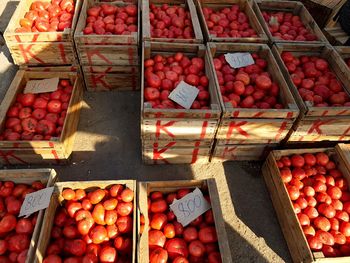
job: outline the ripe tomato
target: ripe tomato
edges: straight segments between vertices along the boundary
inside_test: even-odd
[[[149,233],[149,248],[152,250],[158,248],[163,248],[165,244],[166,240],[166,238],[163,233],[162,231],[158,230],[150,230]]]
[[[163,229],[165,237],[170,239],[175,237],[175,228],[173,224],[168,223],[168,225],[167,223],[164,227],[164,231]]]
[[[132,190],[128,188],[124,189],[121,193],[121,198],[123,202],[132,202],[134,197],[134,194]]]
[[[189,252],[187,246],[186,242],[183,239],[179,238],[174,238],[168,240],[165,245],[165,249],[167,250],[169,258],[172,259],[174,259],[179,256],[188,257]]]
[[[168,252],[164,249],[160,248],[156,248],[158,249],[153,250],[150,255],[150,260],[149,258],[150,263],[166,263],[168,259]]]
[[[94,205],[99,203],[105,196],[105,191],[101,189],[98,189],[90,193],[89,197],[91,204],[93,204]]]
[[[55,113],[60,113],[62,109],[62,105],[61,101],[57,100],[52,100],[47,104],[47,108],[48,112]]]
[[[127,203],[123,202],[119,202],[117,205],[117,213],[122,216],[127,216],[131,214],[133,210],[133,203],[129,202]]]
[[[328,232],[321,230],[317,230],[316,233],[315,237],[323,244],[331,246],[335,245],[334,244],[334,237]]]
[[[205,227],[200,229],[198,234],[199,238],[200,241],[204,243],[210,243],[217,242],[217,237],[215,227]]]
[[[129,216],[122,216],[117,218],[116,224],[118,227],[119,232],[123,234],[132,232],[133,225],[133,221],[131,217]]]
[[[90,231],[89,235],[92,240],[93,243],[96,244],[100,244],[106,240],[107,237],[108,239],[107,232],[107,231],[104,226],[99,225],[95,225]]]
[[[317,228],[327,232],[328,231],[331,229],[331,225],[328,219],[324,217],[320,216],[322,217],[317,217],[313,222],[313,223],[315,226]]]

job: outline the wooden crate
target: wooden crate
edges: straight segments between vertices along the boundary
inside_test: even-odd
[[[334,23],[334,24],[326,26],[324,29],[325,36],[326,36],[331,44],[335,46],[341,46],[343,45],[349,40],[350,36],[344,31],[339,23]]]
[[[262,169],[262,173],[278,218],[281,228],[285,238],[293,260],[293,262],[303,262],[307,263],[312,262],[350,262],[350,257],[330,258],[325,258],[322,252],[312,252],[309,247],[306,239],[293,208],[292,203],[288,195],[287,189],[281,179],[278,167],[277,166],[276,160],[284,156],[295,154],[310,153],[325,152],[329,153],[336,162],[337,165],[349,183],[350,177],[349,170],[346,169],[344,162],[334,150],[334,148],[322,148],[318,149],[300,149],[290,150],[272,151],[268,157]]]
[[[196,0],[197,8],[198,15],[202,26],[204,36],[208,42],[229,42],[252,43],[268,43],[268,38],[263,29],[257,18],[257,17],[252,8],[252,2],[248,0],[226,0],[228,1],[220,0]],[[202,8],[206,7],[210,7],[214,10],[218,10],[222,9],[226,7],[230,8],[234,4],[239,5],[240,9],[245,12],[245,13],[249,19],[250,26],[256,31],[258,37],[241,37],[243,38],[227,37],[229,38],[218,37],[215,35],[209,33],[209,30],[203,13]]]
[[[45,66],[34,66],[22,65],[18,68],[21,70],[23,70],[31,72],[73,72],[80,72],[80,65],[75,63],[71,65],[66,65],[60,66],[62,65],[54,66],[49,65]]]
[[[204,42],[199,21],[194,3],[192,0],[178,0],[174,1],[154,0],[143,0],[142,3],[142,34],[143,41],[167,42],[184,43],[202,43]],[[166,38],[157,38],[151,36],[150,23],[150,19],[149,15],[150,11],[149,5],[151,4],[157,5],[168,4],[171,6],[180,6],[186,8],[190,12],[192,25],[193,26],[194,38],[192,39]]]
[[[29,65],[68,65],[73,63],[71,62],[76,60],[75,47],[74,48],[73,34],[78,18],[80,9],[83,1],[81,0],[75,0],[75,11],[72,22],[72,28],[66,29],[62,32],[51,32],[29,33],[16,33],[15,30],[20,27],[19,23],[20,19],[24,18],[25,13],[29,11],[30,5],[36,0],[21,0],[9,23],[4,35],[7,44],[15,64],[20,65],[26,64]],[[51,0],[41,0],[45,2],[51,2]]]
[[[338,46],[334,47],[334,48],[338,53],[342,59],[343,59],[345,63],[346,63],[345,59],[346,60],[350,59],[350,47],[348,46]],[[346,66],[350,68],[350,67],[346,65]]]
[[[158,141],[148,140],[142,139],[142,159],[145,164],[185,164],[204,163],[208,163],[212,147],[213,140],[209,141],[201,140],[193,141],[187,140],[165,141]]]
[[[54,164],[66,163],[72,153],[75,136],[79,120],[83,91],[82,81],[77,73],[69,72],[30,72],[19,70],[11,84],[6,94],[0,107],[0,130],[4,130],[6,115],[7,111],[15,101],[18,93],[22,92],[27,81],[31,79],[41,79],[57,77],[66,79],[70,79],[73,84],[73,89],[71,99],[68,107],[67,114],[60,139],[55,137],[47,141],[0,141],[0,163],[5,165],[16,164],[56,163]]]
[[[298,1],[284,1],[262,0],[255,0],[253,3],[253,8],[255,12],[271,43],[290,43],[290,42],[294,43],[303,44],[313,44],[328,43],[327,38],[323,34],[321,30],[308,11],[302,3]],[[314,41],[289,41],[277,38],[272,35],[269,29],[267,24],[263,18],[262,11],[277,11],[290,12],[296,15],[300,16],[301,20],[307,29],[317,36],[318,40]]]
[[[85,28],[87,15],[87,9],[97,4],[100,4],[104,1],[94,0],[85,0],[82,6],[80,15],[74,36],[76,47],[80,62],[82,66],[93,66],[102,65],[106,66],[110,65],[119,66],[129,66],[133,65],[135,66],[139,65],[139,49],[138,51],[140,28],[140,1],[133,0],[133,1],[122,1],[107,3],[118,6],[125,6],[129,4],[134,4],[138,5],[138,32],[133,32],[129,35],[99,35],[95,34],[87,35],[83,35],[83,29]]]
[[[350,146],[349,144],[345,144],[341,143],[341,144],[336,145],[335,149],[340,157],[344,162],[344,164],[349,172],[350,170]]]
[[[74,190],[79,189],[83,189],[88,192],[98,189],[108,189],[111,185],[116,184],[121,184],[126,186],[134,191],[134,195],[133,220],[133,248],[132,263],[135,263],[136,259],[136,222],[137,216],[136,211],[137,207],[136,200],[136,180],[107,180],[105,181],[84,181],[62,182],[56,183],[54,187],[55,187],[50,203],[49,207],[46,209],[44,219],[42,225],[42,230],[40,234],[38,243],[37,248],[35,254],[34,263],[41,263],[45,256],[46,250],[49,244],[51,235],[51,231],[57,207],[61,205],[64,201],[64,200],[61,194],[65,188],[70,188]]]
[[[145,182],[140,182],[138,186],[138,205],[140,214],[143,214],[145,219],[145,225],[143,233],[139,234],[138,252],[138,263],[148,263],[149,259],[148,236],[149,224],[147,200],[149,194],[154,191],[160,191],[164,193],[168,193],[185,188],[195,189],[197,187],[203,190],[208,190],[211,202],[211,205],[214,217],[216,231],[218,239],[218,243],[222,261],[224,263],[232,263],[231,253],[225,229],[225,224],[222,213],[220,203],[218,190],[216,184],[215,179],[208,179],[204,180],[171,181]],[[138,224],[139,228],[140,224]]]
[[[349,121],[350,113],[350,107],[314,107],[312,103],[303,101],[297,89],[293,83],[287,69],[282,60],[280,54],[285,51],[290,51],[294,56],[309,55],[307,56],[314,55],[319,56],[327,60],[331,69],[342,84],[346,92],[349,94],[350,79],[347,66],[337,52],[330,45],[302,45],[296,46],[292,44],[277,44],[271,49],[297,103],[300,110],[300,114],[291,131],[291,135],[288,141],[308,141],[331,140],[345,140],[349,139],[348,134],[350,130],[350,125]]]
[[[47,187],[51,187],[55,183],[56,179],[56,173],[54,169],[14,169],[12,170],[0,170],[0,181],[11,181],[17,184],[21,184],[22,183],[26,184],[30,184],[36,181],[40,181]],[[45,210],[40,210],[38,213],[37,222],[34,229],[30,242],[30,244],[25,263],[32,263],[35,255],[35,251],[39,241],[39,236],[44,216]]]
[[[291,93],[268,46],[263,44],[248,45],[244,44],[214,43],[208,43],[208,50],[211,54],[210,59],[210,65],[213,65],[213,58],[225,53],[244,52],[249,52],[256,53],[267,61],[268,66],[267,70],[272,76],[273,81],[277,83],[280,89],[279,99],[286,109],[257,109],[235,108],[229,103],[224,103],[220,91],[220,86],[214,68],[212,68],[216,88],[223,111],[222,118],[217,132],[216,139],[230,141],[229,144],[241,144],[237,141],[244,141],[244,143],[277,143],[284,139],[292,126],[299,113],[299,110]]]
[[[85,83],[86,87],[88,91],[94,91],[127,90],[140,90],[139,66],[116,66],[112,65],[110,66],[82,66],[82,70],[84,75]]]
[[[217,140],[211,159],[211,162],[237,161],[257,161],[264,160],[269,152],[274,148],[278,146],[278,144],[240,144],[220,145]]]

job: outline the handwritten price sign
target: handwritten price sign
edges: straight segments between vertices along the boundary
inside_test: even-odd
[[[195,87],[190,85],[183,81],[181,81],[173,91],[169,94],[168,98],[169,98],[183,107],[187,109],[190,109],[199,92],[199,89]]]
[[[199,216],[201,215],[211,208],[210,204],[206,200],[203,195],[200,189],[196,188],[194,191],[188,194],[182,198],[178,200],[175,199],[173,203],[170,205],[170,209],[174,212],[178,222],[185,226],[186,226]]]
[[[253,58],[250,53],[228,53],[224,55],[227,62],[233,68],[238,68],[245,67],[249,65],[251,65],[255,63]]]
[[[54,187],[49,187],[26,195],[23,203],[21,207],[19,217],[24,216],[28,216],[40,210],[47,208],[49,205],[52,193],[54,189]]]

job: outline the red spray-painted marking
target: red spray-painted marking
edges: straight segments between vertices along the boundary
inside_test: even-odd
[[[52,153],[57,164],[58,164],[60,160],[59,160],[57,152],[55,149],[54,149],[50,152]],[[54,145],[52,142],[49,142],[49,147],[54,148]]]
[[[112,70],[112,67],[108,67],[105,71],[98,74],[94,74],[94,72],[91,76],[91,78],[93,85],[94,88],[97,88],[97,84],[100,83],[101,83],[102,86],[110,90],[112,88],[110,84],[104,81],[103,79],[107,74],[108,73]],[[90,72],[93,72],[93,67],[90,67]]]
[[[231,121],[229,125],[229,128],[227,133],[226,138],[227,139],[229,140],[235,128],[239,133],[247,138],[249,138],[249,134],[240,127],[248,123],[247,121],[243,121],[239,122]]]
[[[308,132],[308,134],[310,134],[314,132],[314,130],[317,134],[321,135],[323,134],[321,129],[321,125],[322,126],[326,124],[330,123],[334,120],[330,120],[324,121],[318,120],[314,122]]]
[[[177,122],[173,121],[170,121],[167,123],[163,125],[161,124],[161,120],[157,120],[156,125],[156,132],[155,134],[156,138],[159,138],[160,136],[161,129],[162,130],[170,136],[170,137],[175,138],[176,136],[170,132],[167,128],[174,125]]]
[[[233,146],[230,150],[229,147],[225,147],[221,157],[224,159],[227,155],[228,154],[230,155],[230,159],[235,160],[237,158],[234,154],[235,151],[237,150],[238,146],[234,146],[234,148]]]
[[[67,59],[65,53],[65,49],[63,44],[59,44],[58,47],[59,48],[61,57],[63,64],[68,64]]]
[[[175,142],[169,142],[164,148],[160,149],[158,149],[159,145],[158,143],[154,143],[153,146],[153,157],[154,163],[157,163],[157,160],[162,160],[163,162],[168,164],[169,163],[166,159],[165,161],[164,157],[160,155],[165,152],[177,143]]]
[[[289,122],[286,121],[282,122],[282,123],[276,135],[275,140],[278,141],[282,135],[282,134],[286,129],[288,123]],[[287,115],[287,118],[291,118],[292,117],[292,113],[290,111]]]

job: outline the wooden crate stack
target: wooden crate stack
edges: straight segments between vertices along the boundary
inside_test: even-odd
[[[117,6],[125,6],[132,4],[138,6],[138,32],[133,32],[129,35],[99,35],[95,34],[87,35],[82,34],[86,25],[87,11],[90,7],[103,4],[103,1],[97,0],[85,0],[82,6],[74,37],[77,51],[85,82],[86,87],[88,91],[133,90],[139,89],[139,68],[140,64],[139,59],[139,50],[140,20],[140,1],[135,0],[129,1],[119,1],[106,3]]]
[[[73,39],[73,35],[83,0],[75,0],[75,11],[72,22],[72,27],[61,32],[16,33],[16,29],[20,27],[20,19],[24,18],[25,13],[28,12],[31,5],[35,0],[21,0],[11,19],[7,28],[4,34],[5,39],[15,64],[22,66],[38,66],[43,68],[39,69],[48,71],[52,67],[65,65],[69,69],[69,65],[73,65],[77,58]],[[42,2],[51,2],[51,0],[42,0]]]
[[[278,145],[287,135],[299,113],[297,105],[280,71],[271,51],[267,45],[263,44],[247,45],[248,44],[208,43],[208,50],[211,54],[210,59],[213,66],[213,59],[219,55],[227,53],[244,52],[256,53],[261,57],[267,60],[267,71],[271,74],[273,82],[277,83],[280,89],[279,100],[285,109],[259,109],[233,108],[231,103],[224,103],[220,92],[220,86],[216,75],[214,72],[214,79],[223,112],[221,120],[216,137],[216,145],[212,157],[212,161],[240,160],[258,160],[263,158],[265,152]]]
[[[325,37],[315,21],[308,11],[302,3],[297,1],[284,1],[262,0],[255,0],[253,3],[253,8],[261,24],[270,40],[270,43],[288,43],[292,42],[295,44],[319,44],[328,42],[326,37]],[[286,12],[290,12],[296,15],[300,16],[301,20],[307,29],[308,29],[314,34],[315,34],[318,40],[314,41],[290,41],[277,38],[272,35],[264,18],[262,14],[263,11],[276,12],[281,11]]]
[[[242,0],[196,0],[197,7],[197,11],[199,16],[205,39],[209,42],[228,42],[251,43],[268,43],[268,38],[258,20],[253,10],[252,5],[252,1]],[[210,8],[216,11],[225,8],[229,8],[233,5],[238,5],[240,8],[246,15],[248,17],[250,26],[254,29],[257,34],[257,37],[245,37],[237,38],[231,37],[225,38],[215,36],[217,35],[210,34],[203,12],[203,8]]]
[[[29,71],[19,70],[11,84],[0,106],[0,130],[4,131],[6,122],[6,115],[8,110],[16,100],[16,94],[22,92],[27,82],[32,79],[44,79],[58,77],[61,79],[69,79],[73,85],[73,89],[61,135],[59,138],[53,137],[49,140],[31,141],[0,141],[0,164],[8,165],[15,164],[27,165],[28,164],[41,164],[45,163],[64,164],[68,161],[73,150],[73,146],[80,115],[82,96],[83,98],[83,85],[81,77],[75,72],[51,72]]]
[[[144,163],[149,164],[158,164],[189,163],[208,162],[211,150],[221,113],[219,99],[215,87],[214,78],[209,55],[204,45],[198,45],[178,43],[168,43],[144,42],[142,57],[141,96],[141,125],[142,155]],[[148,59],[157,54],[168,55],[172,55],[177,52],[182,52],[186,55],[191,57],[195,56],[204,58],[205,62],[205,73],[209,80],[210,104],[210,109],[205,110],[183,109],[153,109],[149,103],[145,102],[144,97],[144,60]]]
[[[229,245],[225,228],[225,222],[224,222],[220,204],[219,195],[215,179],[207,179],[205,180],[172,181],[170,182],[163,181],[145,182],[140,182],[138,185],[138,206],[140,215],[143,215],[145,219],[145,226],[143,232],[140,232],[138,239],[138,263],[146,263],[150,262],[149,243],[148,233],[149,229],[148,206],[148,197],[151,192],[158,191],[164,193],[174,192],[180,189],[191,189],[191,191],[198,187],[201,190],[208,190],[212,209],[215,223],[215,227],[218,239],[219,250],[221,257],[221,262],[218,258],[218,262],[227,263],[232,263],[231,250]],[[139,220],[138,225],[138,229],[141,229],[141,225]]]
[[[195,6],[193,0],[178,0],[174,1],[154,0],[143,0],[142,3],[142,35],[143,41],[160,42],[164,42],[187,43],[203,43],[203,37],[200,25]],[[158,38],[151,35],[150,14],[150,4],[157,5],[155,6],[160,6],[164,4],[168,4],[170,6],[179,6],[183,7],[189,11],[193,28],[194,35],[194,39],[170,38]]]
[[[350,180],[350,170],[347,168],[349,159],[345,161],[340,152],[341,148],[334,148],[299,149],[289,150],[272,151],[264,164],[262,169],[262,173],[273,204],[276,212],[277,217],[289,249],[293,262],[303,262],[307,263],[316,262],[350,262],[350,256],[338,257],[326,257],[322,251],[315,252],[310,249],[307,239],[300,224],[287,190],[285,183],[281,180],[280,172],[277,164],[277,160],[284,156],[290,156],[294,154],[303,154],[310,153],[315,154],[319,152],[326,152],[336,164],[337,168],[341,171],[347,182]]]
[[[297,89],[293,83],[289,73],[281,57],[282,52],[288,51],[297,57],[303,55],[314,55],[319,56],[328,61],[331,70],[333,71],[337,78],[343,85],[344,90],[349,94],[350,81],[349,70],[344,62],[337,52],[330,45],[298,45],[298,46],[291,44],[276,44],[272,49],[276,59],[284,76],[297,103],[300,110],[300,115],[287,137],[287,142],[290,143],[302,142],[339,141],[345,141],[350,139],[350,107],[314,107],[312,103],[308,101],[303,101]]]

